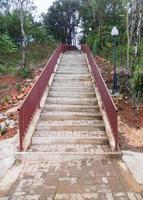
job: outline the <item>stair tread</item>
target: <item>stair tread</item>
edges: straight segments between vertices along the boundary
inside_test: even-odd
[[[40,145],[31,145],[31,149],[30,147],[29,151],[38,151],[55,152],[78,152],[82,153],[87,152],[92,153],[96,153],[96,151],[100,152],[101,153],[111,151],[110,147],[108,146],[110,145],[106,145],[90,144],[63,144],[65,145],[61,144],[44,144]]]
[[[85,136],[87,137],[83,136],[75,136],[77,135],[71,136],[69,136],[65,135],[67,136],[63,135],[57,136],[56,134],[56,136],[44,134],[42,135],[36,135],[34,134],[33,138],[42,138],[43,139],[44,138],[48,140],[49,139],[58,139],[59,138],[64,140],[65,138],[65,140],[70,139],[82,139],[86,140],[89,139],[93,140],[100,139],[107,139],[107,136],[102,135],[94,136]]]
[[[48,145],[55,144],[65,145],[70,144],[81,144],[79,145],[88,144],[102,144],[100,145],[108,144],[108,138],[104,136],[92,136],[92,137],[90,136],[86,137],[82,136],[78,137],[74,135],[75,136],[69,136],[71,137],[67,136],[63,135],[64,136],[49,136],[43,135],[42,137],[40,136],[33,136],[32,141],[32,145],[37,145],[37,144],[41,145],[50,144]]]
[[[43,109],[43,113],[42,111],[41,115],[47,115],[48,116],[53,115],[51,116],[56,115],[61,115],[59,116],[64,115],[71,116],[71,115],[86,116],[101,116],[101,113],[99,112],[92,113],[88,112],[75,112],[61,111],[46,111],[45,113]]]
[[[62,136],[67,137],[85,137],[83,138],[90,137],[106,137],[105,131],[87,131],[89,132],[85,131],[35,131],[34,136],[45,137],[43,136],[52,137],[64,137]]]
[[[56,101],[60,100],[58,101],[62,100],[63,101],[76,102],[80,101],[81,102],[97,102],[97,98],[87,98],[73,97],[47,97],[46,101],[49,101],[47,100],[51,101],[55,101],[58,100]],[[82,105],[82,103],[78,104],[81,105]]]
[[[44,108],[45,107],[57,107],[66,108],[64,107],[69,108],[67,107],[72,108],[87,108],[88,109],[89,108],[94,109],[95,108],[99,108],[99,106],[97,105],[72,105],[66,104],[68,105],[63,104],[65,105],[61,104],[45,104]]]
[[[75,120],[77,121],[73,120],[64,120],[66,121],[62,120],[49,120],[45,121],[43,120],[39,120],[39,123],[37,124],[43,124],[41,125],[46,124],[44,125],[49,124],[57,126],[57,124],[60,125],[91,125],[96,126],[97,124],[102,125],[103,121],[101,120]]]

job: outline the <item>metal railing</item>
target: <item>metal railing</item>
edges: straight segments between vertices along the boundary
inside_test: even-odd
[[[81,49],[87,56],[89,63],[89,64],[91,67],[92,74],[94,78],[94,80],[99,91],[102,101],[104,108],[108,117],[108,120],[110,124],[112,131],[114,135],[115,144],[115,148],[117,151],[118,147],[118,117],[117,110],[118,112],[116,105],[114,103],[110,94],[103,78],[100,72],[93,56],[88,46],[89,45],[83,45],[82,44]]]
[[[25,137],[27,131],[30,125],[32,119],[37,108],[40,104],[40,101],[47,86],[48,86],[48,82],[52,74],[57,63],[59,57],[61,53],[63,53],[66,51],[75,49],[75,47],[61,44],[62,45],[59,45],[51,57],[43,70],[41,74],[33,86],[23,102],[18,109],[19,127],[19,141],[20,151],[24,150],[23,149],[23,141]]]

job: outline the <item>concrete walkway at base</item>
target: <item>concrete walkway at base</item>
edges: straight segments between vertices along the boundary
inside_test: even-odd
[[[142,200],[143,198],[140,187],[135,183],[130,174],[124,169],[119,165],[119,160],[115,160],[103,159],[99,160],[93,159],[79,159],[81,160],[68,161],[64,162],[33,161],[26,161],[22,164],[17,164],[16,170],[20,170],[18,169],[21,168],[21,172],[18,178],[9,191],[6,192],[0,200],[95,200],[93,199],[102,200]],[[15,174],[8,178],[13,178],[16,174]]]
[[[119,157],[121,152],[116,152],[111,149],[106,131],[104,122],[98,102],[94,86],[85,56],[76,50],[63,55],[61,59],[55,75],[53,83],[50,89],[34,133],[32,138],[30,147],[26,152],[17,154],[17,159],[15,164],[2,181],[0,187],[0,200],[95,200],[143,200],[142,188],[135,180],[125,165]],[[14,182],[11,187],[7,185],[8,181]]]

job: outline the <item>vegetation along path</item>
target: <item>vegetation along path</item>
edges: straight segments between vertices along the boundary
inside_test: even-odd
[[[90,72],[84,55],[77,51],[71,51],[63,55],[61,59],[43,109],[37,125],[36,130],[32,138],[32,143],[27,152],[21,155],[20,158],[23,162],[16,164],[22,166],[21,172],[17,180],[10,189],[4,194],[5,198],[3,199],[31,200],[40,200],[80,200],[84,199],[88,200],[92,200],[96,199],[101,200],[139,200],[143,199],[140,189],[131,176],[125,168],[118,155],[120,154],[113,152],[110,147],[95,92]]]

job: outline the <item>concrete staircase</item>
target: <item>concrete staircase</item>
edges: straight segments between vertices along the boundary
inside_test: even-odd
[[[104,125],[98,104],[89,69],[87,64],[86,59],[80,52],[76,51],[72,51],[63,55],[61,59],[55,75],[53,83],[51,87],[47,98],[34,134],[32,138],[32,144],[28,150],[29,154],[35,156],[35,158],[40,159],[44,158],[49,159],[54,159],[54,157],[57,159],[72,159],[88,157],[115,157],[120,154],[117,152],[112,152],[108,142],[108,139],[106,134]]]

